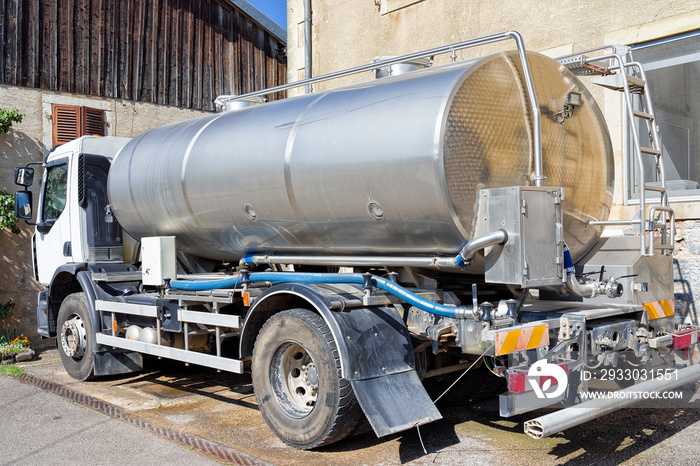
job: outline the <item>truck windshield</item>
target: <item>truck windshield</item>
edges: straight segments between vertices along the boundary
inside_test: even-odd
[[[64,209],[66,203],[67,181],[67,164],[50,167],[48,171],[44,191],[42,213],[43,221],[54,220],[58,218]]]

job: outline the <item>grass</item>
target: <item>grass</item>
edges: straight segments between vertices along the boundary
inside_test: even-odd
[[[9,365],[0,365],[0,375],[17,376],[22,375],[25,373],[24,369],[16,365],[13,364]]]

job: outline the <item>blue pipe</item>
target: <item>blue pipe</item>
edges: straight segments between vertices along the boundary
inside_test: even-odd
[[[421,297],[401,286],[381,277],[373,275],[370,280],[372,285],[395,296],[412,305],[432,314],[444,317],[463,318],[472,314],[472,310],[462,306],[458,307],[439,304]],[[355,284],[364,284],[363,274],[317,273],[273,272],[249,273],[248,280],[252,282],[330,284],[350,283]],[[210,281],[188,280],[171,280],[170,285],[173,289],[189,291],[202,291],[225,288],[235,288],[242,282],[241,277],[237,275],[226,279]]]
[[[575,273],[575,269],[570,252],[569,248],[565,243],[563,247],[564,265],[564,270],[567,274],[567,276],[570,274]]]

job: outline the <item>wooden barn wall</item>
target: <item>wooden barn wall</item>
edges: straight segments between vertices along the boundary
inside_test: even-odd
[[[286,83],[286,61],[284,45],[242,13],[225,1],[207,0],[0,0],[0,82],[5,84],[154,103],[197,109],[214,110],[213,100],[221,94],[240,94]]]

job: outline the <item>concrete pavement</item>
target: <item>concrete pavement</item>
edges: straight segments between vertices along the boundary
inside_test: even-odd
[[[0,464],[126,464],[153,465],[158,464],[181,465],[210,465],[218,463],[181,446],[174,444],[136,427],[85,408],[56,395],[6,376],[0,376]]]

